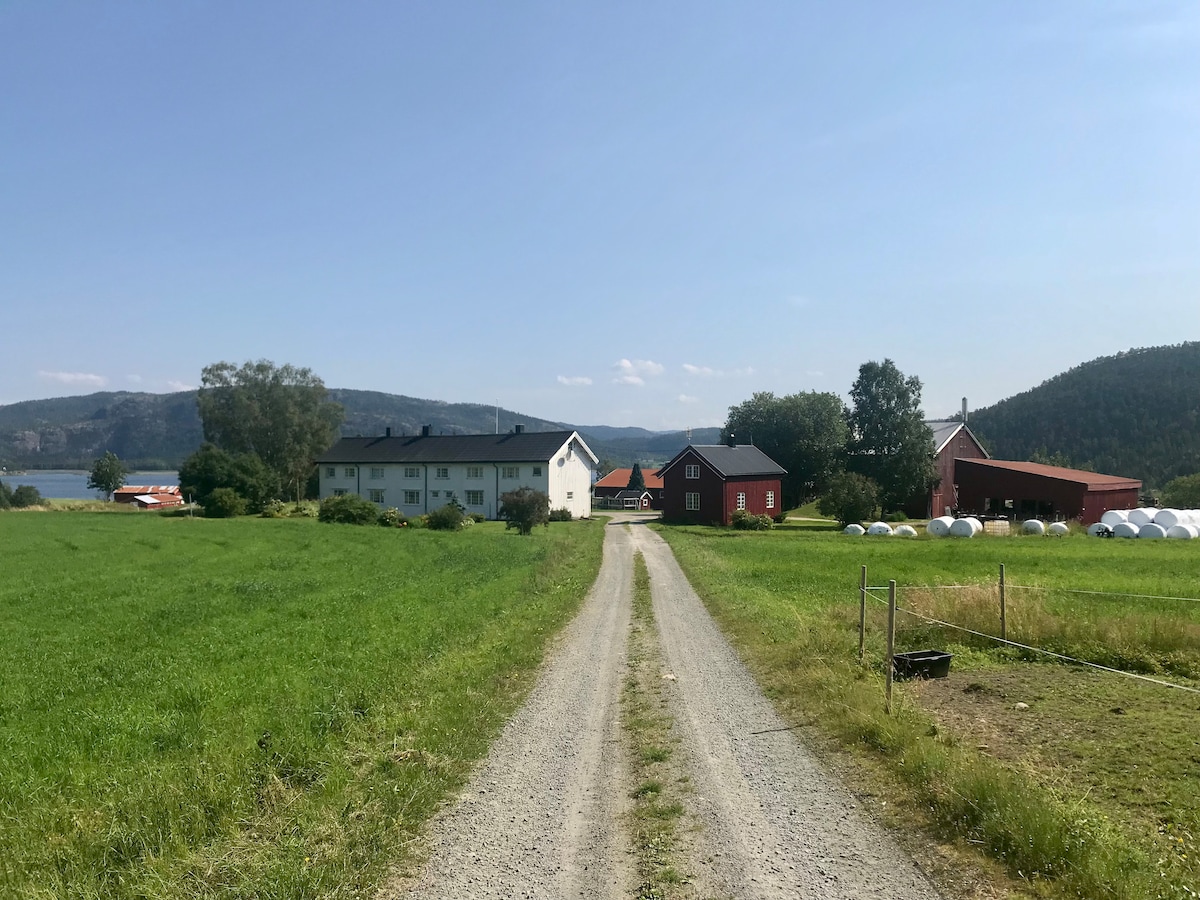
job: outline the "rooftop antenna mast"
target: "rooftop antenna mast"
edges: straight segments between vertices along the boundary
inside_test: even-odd
[[[499,402],[497,397],[495,405],[495,433],[497,434],[499,433],[498,422],[498,404]]]

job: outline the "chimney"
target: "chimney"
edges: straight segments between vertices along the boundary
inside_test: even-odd
[[[385,436],[390,438],[391,436],[392,438],[392,429],[390,426],[385,428]]]
[[[966,397],[962,397],[962,422],[966,424],[968,417],[968,402]]]
[[[727,446],[731,448],[736,447],[735,440],[735,434],[731,432],[727,434],[726,442]]]
[[[428,437],[431,435],[431,431],[432,427],[431,424],[425,424],[421,426],[421,437]]]
[[[516,423],[514,426],[514,434],[520,434],[524,433],[525,429],[525,425],[522,423]]]

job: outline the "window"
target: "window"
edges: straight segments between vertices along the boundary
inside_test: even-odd
[[[540,477],[542,474],[542,466],[536,466],[532,468],[532,475],[535,477]]]
[[[406,479],[419,478],[421,477],[421,471],[419,467],[404,467],[404,476]]]
[[[466,505],[471,506],[483,506],[484,502],[484,491],[480,490],[465,490]]]
[[[438,490],[434,490],[430,492],[432,498],[439,498],[440,496],[440,491]]]
[[[743,491],[736,494],[736,509],[741,510],[746,510],[746,495]]]
[[[483,479],[483,466],[467,466],[466,478],[471,479]]]
[[[344,471],[345,477],[351,478],[355,477],[356,473],[356,467],[346,467]]]
[[[567,491],[566,494],[566,499],[568,500],[572,500],[573,498],[573,491]]]
[[[773,509],[775,506],[775,495],[774,491],[766,491],[766,500],[765,505],[766,509]]]
[[[696,511],[700,510],[700,493],[687,492],[685,495],[685,509],[691,511]]]
[[[374,480],[382,480],[385,476],[385,471],[383,467],[371,467],[370,472],[370,478]]]
[[[449,479],[449,467],[435,467],[435,478],[440,479]]]
[[[700,469],[699,465],[685,465],[685,479],[700,479]]]
[[[328,466],[326,469],[326,477],[332,478],[336,476],[336,467]]]
[[[408,506],[419,505],[420,503],[420,491],[411,490],[407,490],[403,492],[404,494],[404,504]]]
[[[380,489],[369,489],[369,498],[372,503],[381,504],[384,502],[384,490]]]
[[[507,479],[514,479],[519,478],[519,467],[513,466],[503,466],[501,473],[501,477]]]
[[[337,488],[339,489],[334,489],[333,494],[335,496],[343,496],[347,494],[346,489]]]

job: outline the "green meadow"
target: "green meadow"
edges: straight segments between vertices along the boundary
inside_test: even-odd
[[[782,710],[799,726],[813,725],[853,760],[848,770],[863,792],[901,800],[887,809],[895,824],[920,830],[966,857],[982,850],[1019,890],[1046,897],[1193,898],[1200,889],[1200,675],[1200,602],[1156,597],[1200,598],[1200,541],[1106,541],[1074,534],[1065,538],[980,536],[970,540],[847,537],[813,525],[788,525],[765,533],[658,525],[695,587]],[[902,612],[897,617],[897,650],[943,649],[955,654],[949,679],[897,683],[891,716],[883,710],[887,582],[896,580],[899,607],[992,635],[999,634],[999,564],[1006,564],[1008,638],[1034,647],[1192,688],[1192,693],[1064,662],[928,623]],[[869,585],[883,587],[869,603],[865,661],[858,663],[859,574],[866,564]]]
[[[603,527],[595,522],[558,523],[525,539],[490,522],[457,533],[328,525],[309,519],[214,520],[82,512],[0,513],[0,896],[98,898],[250,897],[254,898],[368,897],[436,806],[462,781],[527,691],[547,641],[577,609],[599,566]]]

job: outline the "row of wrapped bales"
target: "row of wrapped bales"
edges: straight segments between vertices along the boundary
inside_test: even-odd
[[[1131,510],[1110,510],[1102,516],[1101,522],[1089,527],[1089,534],[1096,536],[1108,536],[1128,538],[1163,539],[1194,539],[1200,536],[1200,509],[1157,509],[1150,506]]]
[[[917,536],[917,530],[911,526],[902,524],[893,529],[889,524],[879,521],[864,529],[862,525],[850,524],[843,530],[843,534],[858,536],[865,534],[880,536],[891,536],[910,537]]]
[[[1043,535],[1047,534],[1060,537],[1069,534],[1069,527],[1066,523],[1060,522],[1053,522],[1048,526],[1040,520],[1036,519],[1029,519],[1024,522],[1022,526],[1022,530],[1025,534],[1034,535]]]

